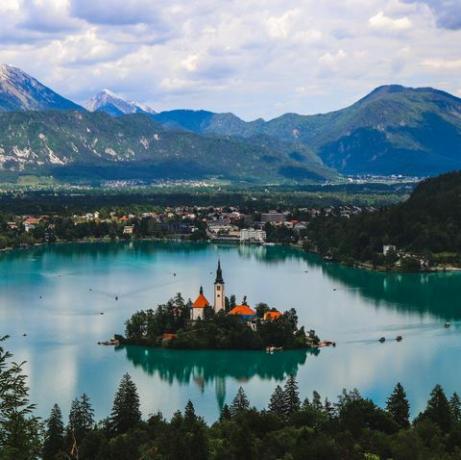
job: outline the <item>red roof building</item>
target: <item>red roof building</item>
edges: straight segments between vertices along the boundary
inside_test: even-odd
[[[274,309],[275,310],[268,311],[265,313],[264,314],[263,319],[266,321],[270,321],[275,320],[281,317],[282,315],[282,313]]]
[[[196,299],[192,305],[192,315],[191,313],[192,320],[203,319],[204,319],[204,309],[210,306],[210,304],[206,297],[205,297],[203,293],[203,289],[201,286],[200,290],[199,295]]]
[[[241,316],[246,318],[248,317],[252,317],[256,316],[256,312],[252,308],[247,305],[236,305],[229,313],[229,315],[236,315]]]

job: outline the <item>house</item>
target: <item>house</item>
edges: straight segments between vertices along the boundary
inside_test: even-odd
[[[282,223],[286,221],[286,217],[284,213],[280,213],[275,211],[270,211],[267,213],[262,213],[261,216],[261,221],[264,223]]]
[[[397,247],[394,245],[383,245],[383,255],[386,256],[391,252],[395,252],[394,253],[397,251]]]
[[[24,228],[26,232],[28,232],[32,230],[40,223],[40,219],[39,218],[31,217],[27,217],[23,222]]]
[[[233,308],[228,314],[230,315],[234,315],[238,316],[244,320],[246,321],[250,321],[256,318],[256,311],[254,310],[244,302],[242,305],[238,305]]]
[[[206,308],[209,308],[210,306],[209,302],[203,293],[203,287],[200,287],[199,295],[196,299],[192,305],[191,318],[194,322],[195,321],[199,319],[204,319],[205,315],[204,313]]]
[[[124,225],[123,234],[126,235],[132,235],[134,232],[134,226],[132,225],[126,225],[125,227]]]
[[[263,320],[266,321],[272,321],[277,319],[281,317],[282,315],[282,313],[275,309],[271,309],[273,310],[267,311],[268,312],[264,313]]]

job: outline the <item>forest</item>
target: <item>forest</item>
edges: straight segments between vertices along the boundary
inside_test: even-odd
[[[374,212],[366,212],[346,218],[336,215],[321,215],[311,221],[306,232],[307,240],[304,247],[308,250],[315,249],[323,255],[328,255],[337,260],[351,264],[355,262],[368,262],[376,266],[393,266],[398,259],[393,252],[386,258],[383,254],[383,245],[394,245],[398,250],[414,256],[408,257],[402,268],[412,270],[419,267],[414,258],[424,258],[429,265],[439,263],[461,264],[461,172],[454,172],[423,181],[418,185],[407,201],[380,209]]]
[[[271,460],[282,459],[305,460],[377,460],[381,459],[410,460],[443,460],[459,459],[461,455],[461,400],[455,392],[450,398],[438,384],[430,394],[425,409],[412,420],[410,416],[410,406],[404,388],[398,383],[382,408],[355,390],[342,392],[334,402],[324,398],[316,391],[307,399],[299,388],[295,376],[288,376],[283,385],[276,386],[265,408],[255,409],[241,386],[230,403],[223,406],[218,420],[208,424],[196,411],[190,400],[183,411],[178,410],[168,419],[151,407],[147,418],[142,417],[140,399],[136,385],[128,373],[122,377],[113,400],[112,410],[104,420],[96,421],[90,398],[84,394],[72,401],[69,413],[65,418],[57,403],[52,407],[49,417],[43,420],[34,415],[35,407],[29,400],[29,391],[21,363],[14,363],[12,354],[4,349],[5,337],[0,341],[0,460],[7,460],[108,460]]]

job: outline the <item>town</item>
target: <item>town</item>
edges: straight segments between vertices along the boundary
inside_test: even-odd
[[[0,215],[0,250],[12,247],[26,247],[34,244],[61,241],[70,241],[104,239],[114,240],[123,239],[167,238],[172,239],[261,244],[268,243],[296,243],[304,240],[308,223],[319,216],[337,216],[348,217],[365,212],[372,212],[376,209],[372,206],[363,207],[351,205],[321,208],[313,207],[309,208],[305,207],[261,211],[252,209],[242,209],[236,206],[220,207],[211,206],[207,207],[185,206],[157,208],[150,211],[142,211],[102,209],[79,214],[75,213],[68,215],[45,214],[41,215]]]

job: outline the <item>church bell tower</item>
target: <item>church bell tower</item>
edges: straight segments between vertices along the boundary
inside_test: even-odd
[[[216,279],[214,285],[214,307],[215,313],[225,309],[225,304],[224,283],[220,261],[218,259],[218,265],[216,275]]]

